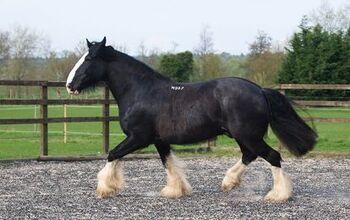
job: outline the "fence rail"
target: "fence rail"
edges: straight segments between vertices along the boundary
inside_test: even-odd
[[[350,90],[350,84],[281,84],[276,87],[276,88],[280,90]]]
[[[285,94],[286,90],[346,90],[350,90],[350,84],[281,84],[277,86],[274,88],[277,89],[282,93]],[[341,101],[325,100],[319,101],[321,100],[292,100],[296,103],[302,106],[313,107],[350,107],[350,100]]]
[[[323,101],[305,100],[294,100],[294,102],[298,104],[298,105],[312,107],[350,107],[350,101],[326,101],[328,100]]]
[[[0,80],[0,85],[7,86],[41,86],[58,87],[65,87],[65,82],[46,81],[39,81],[27,80],[23,80],[17,81],[19,80]]]
[[[350,84],[281,84],[275,87],[275,89],[277,89],[283,94],[285,94],[286,90],[350,90]],[[318,100],[293,100],[293,102],[301,106],[308,107],[350,107],[350,100],[343,101],[323,100],[322,101]],[[313,120],[319,122],[337,122],[341,123],[346,122],[350,122],[350,118],[322,118],[314,117]],[[306,118],[306,120],[310,120],[308,119]]]
[[[116,104],[116,100],[102,99],[53,99],[47,100],[24,99],[20,100],[0,100],[0,105],[50,105],[62,105],[66,104],[73,105],[85,105],[104,104]]]
[[[26,119],[0,119],[0,124],[33,124],[52,123],[73,122],[95,122],[114,121],[119,121],[119,117],[118,116],[115,116],[111,117],[75,117],[47,118]]]

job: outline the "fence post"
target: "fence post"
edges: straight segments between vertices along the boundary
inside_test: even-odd
[[[207,150],[210,151],[212,150],[212,147],[216,147],[216,143],[217,137],[213,137],[215,138],[209,139],[207,141]]]
[[[48,154],[48,125],[47,121],[48,117],[48,106],[47,108],[48,100],[48,96],[47,83],[43,83],[41,87],[41,101],[40,112],[42,121],[41,124],[41,133],[40,131],[41,138],[40,136],[41,141],[40,152],[40,156],[47,156]]]
[[[34,105],[34,117],[36,120],[37,116],[37,105]],[[38,131],[37,130],[37,124],[34,124],[34,132]]]
[[[103,135],[102,152],[105,154],[107,154],[109,150],[109,89],[107,85],[105,85],[103,89],[103,96],[104,102],[102,110],[103,118],[103,132],[102,130]]]
[[[63,132],[64,134],[64,144],[67,144],[67,122],[64,122]],[[64,111],[64,118],[67,118],[67,104],[65,104],[63,105]]]

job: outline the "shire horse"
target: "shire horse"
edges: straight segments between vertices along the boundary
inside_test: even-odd
[[[106,45],[106,37],[100,42],[91,42],[87,39],[88,52],[83,55],[69,74],[66,84],[66,88],[70,94],[78,95],[83,90],[93,87],[101,81],[107,85],[117,102],[119,109],[120,125],[126,137],[122,142],[109,152],[106,165],[97,175],[98,182],[96,191],[98,197],[105,198],[123,189],[124,181],[120,159],[127,154],[154,144],[159,154],[167,175],[167,184],[161,191],[160,195],[169,198],[177,198],[191,194],[192,190],[183,171],[183,167],[171,150],[171,144],[185,144],[194,143],[205,140],[224,134],[236,140],[242,153],[241,159],[231,168],[227,172],[222,182],[222,191],[229,191],[240,184],[240,179],[247,166],[259,156],[271,164],[271,168],[273,179],[273,187],[264,198],[266,201],[279,202],[286,201],[292,194],[292,187],[291,180],[281,167],[281,155],[263,140],[269,125],[278,138],[289,151],[297,156],[303,155],[312,149],[316,142],[317,134],[299,117],[286,97],[277,91],[259,86],[245,79],[231,77],[192,83],[181,83],[175,82],[152,69],[143,63]]]

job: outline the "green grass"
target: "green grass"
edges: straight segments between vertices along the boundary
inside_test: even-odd
[[[102,123],[68,123],[68,144],[63,144],[63,123],[55,123],[49,124],[49,155],[99,155],[102,151]],[[40,125],[0,125],[0,159],[37,158],[39,154],[40,140]],[[347,123],[314,123],[319,135],[319,140],[314,150],[315,152],[324,153],[329,153],[350,154],[350,125]],[[34,106],[0,106],[0,118],[34,118],[35,115],[39,116],[39,108],[34,109]],[[235,141],[225,136],[220,136],[217,140],[217,147],[213,148],[213,152],[202,155],[213,156],[231,155],[236,154],[238,148]],[[312,108],[307,111],[313,117],[345,117],[350,118],[350,109],[334,108]],[[68,116],[98,116],[102,114],[101,106],[68,106]],[[110,122],[110,128],[111,132],[110,143],[111,148],[115,146],[122,141],[125,137],[121,130],[118,122]],[[49,117],[63,117],[63,106],[49,106]],[[270,132],[266,140],[272,146],[278,146],[278,142],[275,136]],[[206,142],[194,145],[186,146],[174,146],[175,149],[194,147],[201,145],[206,146]],[[141,152],[146,153],[154,153],[155,149],[153,145]],[[110,109],[112,117],[118,115],[117,108],[114,106]],[[301,110],[300,115],[306,115]],[[184,153],[183,155],[189,155]]]

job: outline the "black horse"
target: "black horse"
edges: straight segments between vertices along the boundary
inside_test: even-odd
[[[280,153],[273,149],[263,140],[269,125],[282,143],[289,151],[298,156],[303,155],[312,149],[316,142],[317,134],[298,116],[285,96],[274,90],[263,88],[247,80],[233,77],[193,83],[177,83],[160,74],[141,62],[106,45],[106,37],[100,42],[86,42],[89,50],[78,62],[69,75],[67,81],[67,91],[72,94],[79,94],[82,90],[95,86],[100,80],[107,84],[119,106],[120,122],[121,128],[127,137],[117,146],[109,152],[107,165],[98,173],[98,180],[97,193],[99,197],[106,197],[120,190],[123,186],[123,177],[119,159],[134,151],[154,144],[166,169],[167,175],[167,186],[161,191],[161,195],[170,198],[176,198],[189,194],[192,190],[181,168],[171,150],[170,144],[187,144],[202,141],[223,134],[235,139],[239,145],[242,152],[242,159],[228,170],[222,184],[222,190],[228,191],[239,185],[241,176],[248,164],[260,156],[271,164],[274,183],[272,190],[265,196],[265,200],[274,201],[286,201],[291,195],[292,190],[290,179],[281,169],[281,158]]]

